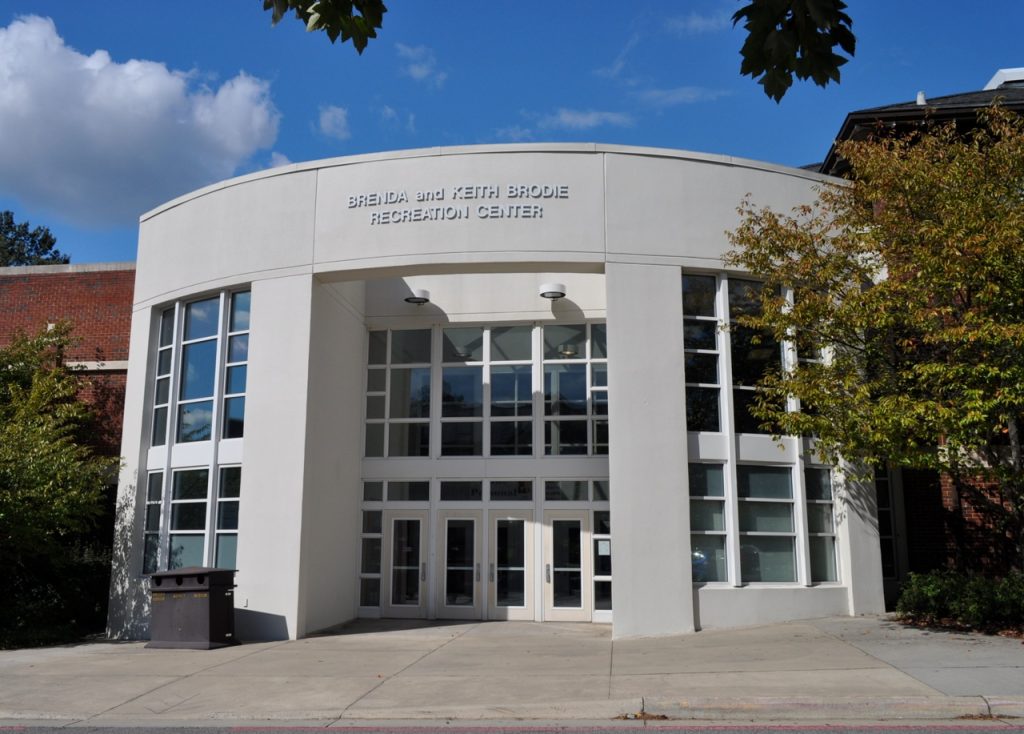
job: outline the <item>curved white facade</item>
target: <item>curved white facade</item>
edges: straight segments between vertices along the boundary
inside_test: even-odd
[[[880,563],[871,492],[834,483],[797,440],[742,433],[735,415],[744,393],[747,359],[765,360],[765,353],[731,345],[720,327],[742,303],[743,274],[725,272],[720,261],[742,196],[782,210],[811,200],[821,177],[804,171],[723,157],[653,149],[560,144],[430,149],[296,164],[217,184],[166,204],[142,217],[125,416],[118,535],[109,627],[118,636],[145,635],[147,614],[144,569],[195,561],[237,565],[236,610],[241,639],[295,637],[360,616],[611,621],[616,636],[653,635],[796,618],[881,611]],[[541,298],[540,285],[564,283],[564,299]],[[430,291],[426,305],[404,301],[417,290]]]

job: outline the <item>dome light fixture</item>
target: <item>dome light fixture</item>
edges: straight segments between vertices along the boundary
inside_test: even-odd
[[[539,288],[539,296],[551,300],[557,300],[566,296],[566,288],[565,284],[554,282],[542,284]]]
[[[425,289],[412,289],[411,294],[405,298],[405,302],[419,306],[430,302],[430,292]]]

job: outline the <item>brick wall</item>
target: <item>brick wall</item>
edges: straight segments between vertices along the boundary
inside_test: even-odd
[[[93,440],[97,448],[109,455],[119,455],[126,371],[122,364],[128,357],[135,272],[134,263],[0,267],[0,346],[8,344],[13,334],[20,330],[30,334],[45,329],[47,324],[66,320],[74,325],[73,335],[78,341],[65,356],[69,362],[105,363],[99,366],[91,364],[82,372],[84,383],[82,397],[93,405],[100,417]]]

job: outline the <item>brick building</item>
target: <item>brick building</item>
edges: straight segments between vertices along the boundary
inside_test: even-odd
[[[119,454],[135,271],[135,263],[128,262],[75,265],[56,265],[0,267],[0,345],[8,344],[14,332],[22,331],[31,334],[60,321],[72,322],[78,343],[67,354],[68,364],[88,376],[84,397],[95,406],[101,416],[96,444],[106,454]]]

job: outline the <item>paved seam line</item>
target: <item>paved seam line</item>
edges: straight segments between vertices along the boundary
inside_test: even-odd
[[[395,673],[383,679],[372,688],[353,701],[347,706],[342,709],[342,713],[335,721],[327,725],[329,727],[335,723],[339,723],[343,719],[346,712],[380,687],[390,680],[395,678],[427,657],[444,648],[444,647],[479,627],[479,622],[469,627],[459,634],[449,639],[439,646],[430,650]]]
[[[608,692],[608,699],[611,700],[613,668],[614,650],[615,645],[613,640],[609,639],[610,646],[609,661],[609,669]]]
[[[918,682],[943,697],[949,698],[952,697],[906,671],[893,665],[865,650],[852,641],[845,640],[826,629],[822,628],[810,621],[810,626],[829,637],[837,641],[842,644],[852,647],[870,658],[879,662],[885,667],[905,675],[913,680]]]
[[[259,650],[255,650],[245,655],[234,658],[230,661],[226,661],[212,665],[199,671],[175,677],[174,679],[165,683],[158,685],[153,688],[138,694],[104,710],[91,715],[81,721],[90,721],[111,711],[121,706],[125,705],[162,688],[192,677],[202,672],[218,667],[227,663],[246,658],[280,646],[286,644],[290,641],[283,641],[278,644]],[[160,713],[165,713],[184,702],[184,700],[166,709]]]

